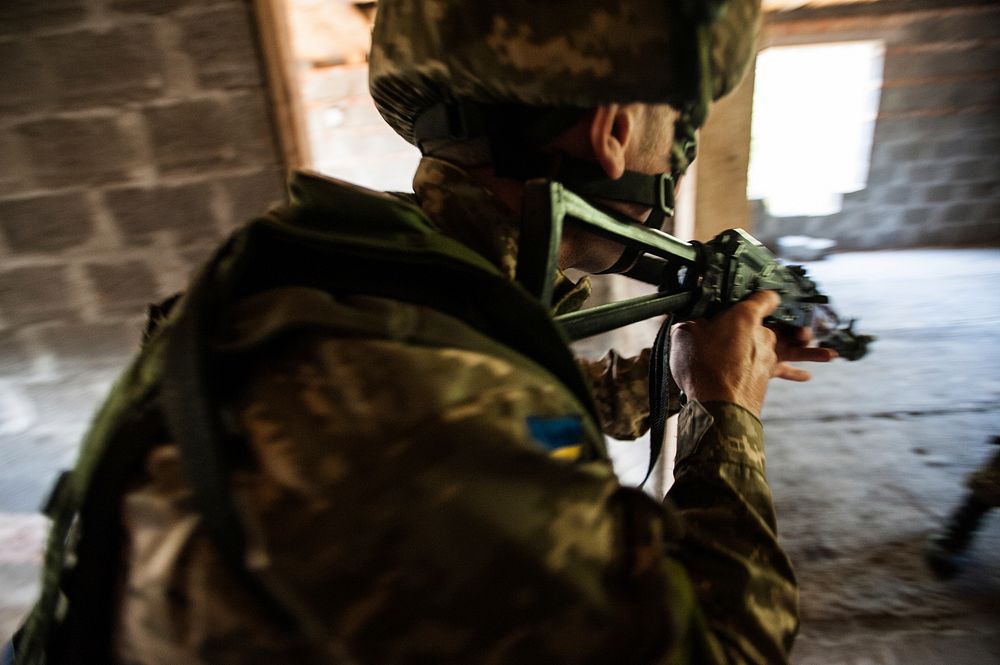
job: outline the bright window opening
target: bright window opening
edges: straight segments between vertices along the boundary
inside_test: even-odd
[[[286,0],[295,61],[294,70],[305,117],[305,124],[311,158],[310,168],[321,173],[378,190],[412,191],[412,175],[420,158],[418,150],[398,136],[381,118],[369,93],[367,62],[375,3],[346,0]]]
[[[880,41],[768,48],[758,55],[753,108],[751,153],[747,198],[764,200],[770,214],[776,216],[819,216],[840,212],[843,194],[860,190],[866,186],[875,120],[878,109],[885,49]]]

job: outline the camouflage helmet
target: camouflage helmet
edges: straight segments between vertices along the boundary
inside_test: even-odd
[[[760,20],[760,0],[479,0],[381,0],[378,7],[370,61],[370,90],[383,118],[406,140],[415,144],[414,126],[421,113],[442,103],[465,102],[488,105],[519,104],[528,106],[589,108],[608,103],[666,103],[685,112],[693,128],[703,123],[709,103],[738,85],[754,55]]]

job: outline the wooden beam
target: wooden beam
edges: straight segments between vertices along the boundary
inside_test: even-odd
[[[272,101],[273,117],[276,132],[288,171],[312,166],[305,112],[297,76],[296,61],[288,25],[285,0],[252,0],[253,12],[256,24],[258,44]]]

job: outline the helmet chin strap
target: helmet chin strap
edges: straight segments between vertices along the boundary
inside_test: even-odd
[[[499,176],[523,180],[546,178],[558,181],[583,198],[634,204],[652,210],[644,225],[659,230],[667,219],[673,216],[675,207],[674,190],[676,184],[694,157],[696,130],[704,116],[702,104],[693,104],[683,110],[676,120],[670,158],[671,172],[649,174],[627,170],[618,179],[610,179],[599,164],[553,151],[545,151],[538,149],[582,117],[586,109],[547,109],[525,116],[522,109],[516,105],[491,107],[456,102],[449,104],[440,104],[425,111],[416,121],[415,133],[422,151],[433,141],[459,141],[481,136],[487,142],[494,172]],[[625,272],[637,261],[640,251],[627,247],[619,260],[601,274]]]
[[[598,164],[562,155],[557,167],[550,177],[560,182],[570,190],[591,202],[595,199],[632,204],[652,210],[644,223],[647,227],[659,230],[667,219],[674,215],[674,173],[648,174],[627,170],[618,179],[610,179]],[[600,274],[625,272],[634,264],[640,255],[638,249],[626,248],[616,262]]]

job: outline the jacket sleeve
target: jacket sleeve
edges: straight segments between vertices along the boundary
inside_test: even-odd
[[[648,377],[650,350],[645,348],[639,355],[630,357],[623,356],[612,350],[598,360],[578,358],[578,364],[590,383],[605,433],[613,438],[627,440],[636,439],[649,429]]]
[[[691,401],[680,414],[675,480],[665,502],[676,510],[684,522],[684,535],[677,543],[673,556],[682,564],[691,579],[707,625],[727,655],[728,662],[785,663],[798,626],[798,592],[791,564],[777,541],[775,512],[765,474],[761,421],[743,408],[729,403]]]
[[[691,402],[681,411],[674,483],[665,502],[668,511],[677,511],[685,535],[670,548],[690,577],[710,632],[717,636],[719,645],[732,662],[784,663],[798,625],[798,592],[792,567],[777,541],[774,507],[765,475],[762,426],[758,418],[734,404]],[[579,359],[578,363],[590,381],[606,433],[614,438],[633,439],[648,430],[648,371],[649,349],[635,357],[624,357],[612,350],[598,360]]]

